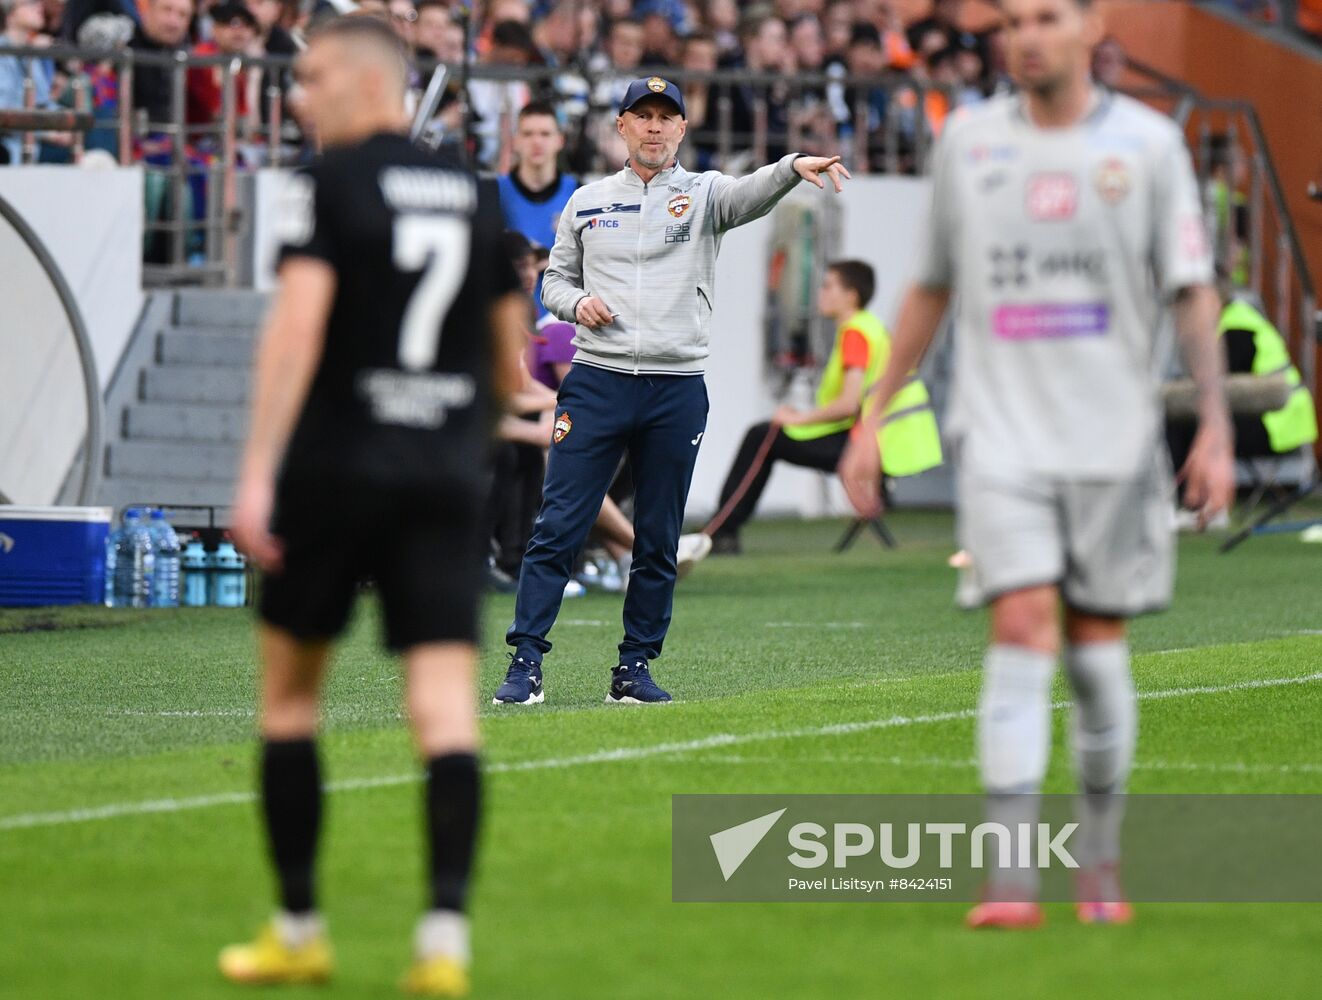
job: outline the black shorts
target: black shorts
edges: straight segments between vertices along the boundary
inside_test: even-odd
[[[487,543],[480,491],[465,483],[443,491],[369,490],[326,481],[280,484],[272,530],[284,543],[284,568],[264,576],[259,609],[260,618],[302,640],[331,640],[343,630],[351,614],[360,582],[370,579],[376,582],[382,604],[386,646],[396,651],[431,642],[477,642]]]

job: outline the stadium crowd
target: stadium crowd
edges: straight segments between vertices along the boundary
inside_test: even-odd
[[[912,169],[914,142],[936,135],[951,107],[981,100],[1006,84],[999,31],[993,10],[982,0],[518,0],[482,0],[472,8],[454,0],[360,0],[355,12],[388,19],[415,56],[414,85],[420,93],[437,61],[456,67],[469,55],[470,71],[452,73],[435,122],[451,142],[467,141],[478,166],[508,171],[517,112],[532,99],[551,102],[566,136],[565,166],[579,174],[621,161],[613,111],[627,82],[650,69],[665,70],[686,87],[690,137],[685,156],[695,170],[716,166],[733,171],[777,157],[791,144],[809,153],[842,154],[854,169]],[[118,154],[114,116],[122,98],[112,53],[125,48],[139,52],[290,57],[301,49],[306,30],[354,0],[0,0],[6,19],[2,46],[43,47],[55,42],[107,54],[107,60],[63,61],[0,55],[0,108],[75,106],[83,89],[102,128],[88,137],[87,146]],[[236,76],[235,111],[257,141],[245,153],[248,163],[260,163],[262,123],[270,121],[272,83],[288,101],[287,113],[298,121],[297,91],[288,73],[245,69]],[[166,65],[139,64],[133,74],[131,105],[149,124],[140,133],[132,155],[149,160],[158,143],[143,140],[172,118],[173,71]],[[207,148],[205,130],[223,115],[220,66],[193,66],[187,75],[187,122],[196,129],[194,144]],[[43,134],[34,154],[45,163],[68,160],[69,136]],[[0,161],[18,162],[19,136],[11,133],[0,146]]]

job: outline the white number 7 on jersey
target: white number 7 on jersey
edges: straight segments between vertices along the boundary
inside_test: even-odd
[[[398,357],[400,365],[406,370],[417,371],[430,368],[436,360],[443,322],[463,283],[469,262],[470,226],[468,220],[463,217],[413,214],[398,216],[393,227],[393,262],[401,271],[424,271],[405,309],[401,326]]]

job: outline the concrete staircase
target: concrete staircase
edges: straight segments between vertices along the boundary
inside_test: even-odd
[[[249,291],[189,290],[153,293],[107,393],[107,445],[98,502],[119,509],[131,503],[227,505],[231,499],[241,444],[246,433],[250,372],[256,334],[267,306],[265,295]]]

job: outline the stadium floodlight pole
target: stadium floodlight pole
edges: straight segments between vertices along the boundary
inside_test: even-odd
[[[410,140],[416,144],[422,138],[427,126],[440,104],[449,70],[444,63],[438,63],[416,111],[409,133]]]

